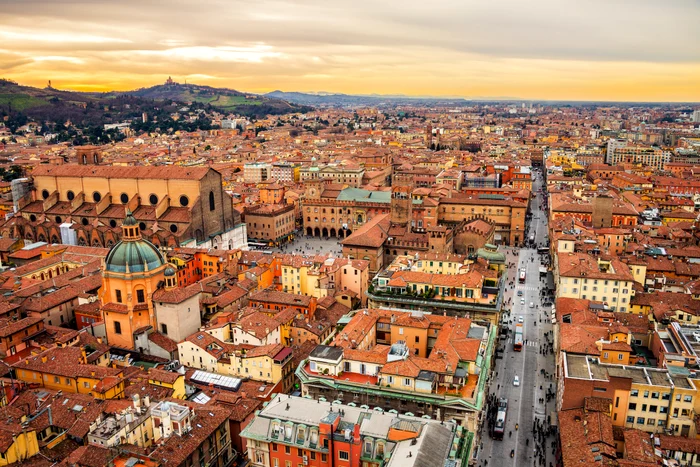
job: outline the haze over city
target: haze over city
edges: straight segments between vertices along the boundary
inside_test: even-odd
[[[161,83],[165,74],[178,80],[261,93],[280,89],[286,91],[389,94],[567,100],[657,101],[700,101],[700,4],[687,0],[630,2],[595,0],[585,2],[542,0],[531,2],[505,1],[490,2],[470,1],[419,2],[414,0],[372,2],[368,0],[352,1],[174,1],[166,2],[124,0],[120,2],[6,0],[1,2],[0,25],[0,76],[33,86],[44,86],[49,79],[59,89],[90,91],[127,90]]]

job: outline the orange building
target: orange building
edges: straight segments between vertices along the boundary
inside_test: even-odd
[[[135,332],[149,326],[157,330],[157,325],[151,297],[161,282],[165,282],[166,261],[158,249],[149,241],[142,239],[139,224],[128,209],[127,214],[122,226],[122,239],[111,249],[106,258],[103,270],[103,284],[101,292],[101,309],[106,328],[107,339],[110,345],[126,349],[134,349]],[[174,275],[168,280],[175,281]]]

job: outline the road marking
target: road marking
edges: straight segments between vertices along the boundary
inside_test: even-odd
[[[538,347],[539,345],[537,342],[533,341],[528,341],[525,345],[529,347]],[[512,344],[513,343],[513,339],[512,338],[508,338],[507,342],[508,344]]]

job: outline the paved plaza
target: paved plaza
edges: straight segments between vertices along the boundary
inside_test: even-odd
[[[295,237],[294,241],[280,247],[273,248],[269,249],[274,252],[310,255],[326,255],[330,254],[336,257],[342,256],[342,248],[338,238],[331,238],[327,239],[316,237],[307,237],[305,234]]]

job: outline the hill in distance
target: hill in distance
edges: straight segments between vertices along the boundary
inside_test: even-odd
[[[174,83],[124,92],[95,93],[64,91],[48,86],[43,89],[22,85],[10,80],[0,79],[0,116],[21,114],[36,121],[63,122],[69,120],[78,125],[88,126],[122,122],[126,119],[140,117],[142,112],[151,113],[171,107],[173,103],[177,106],[183,106],[195,102],[205,106],[209,105],[222,112],[229,112],[251,117],[262,117],[269,114],[274,115],[311,111],[310,107],[289,103],[280,99],[242,93],[238,91],[191,84],[182,85]]]
[[[15,117],[19,115],[41,122],[65,122],[69,120],[77,125],[84,126],[99,125],[120,122],[127,118],[136,117],[142,112],[152,111],[154,107],[153,101],[149,101],[129,96],[124,96],[118,99],[107,100],[85,93],[58,90],[49,86],[43,89],[21,85],[10,80],[0,79],[0,116],[6,116]]]
[[[193,84],[182,84],[173,82],[169,79],[165,84],[124,92],[112,92],[99,95],[104,98],[110,98],[122,95],[126,95],[159,101],[173,101],[185,104],[195,102],[206,105],[210,105],[224,112],[230,112],[250,116],[278,115],[289,113],[310,111],[312,109],[297,104],[293,104],[278,98],[246,93],[226,88],[216,88],[208,86]]]

